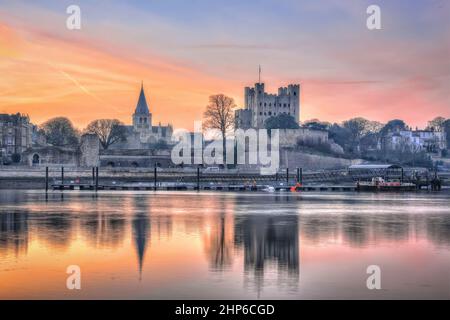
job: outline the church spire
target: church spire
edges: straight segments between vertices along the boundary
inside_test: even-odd
[[[141,88],[137,105],[135,110],[135,114],[144,115],[148,115],[150,114],[146,99],[143,86],[143,80],[141,83]]]

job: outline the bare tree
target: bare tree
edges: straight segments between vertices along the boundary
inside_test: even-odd
[[[220,131],[223,141],[223,151],[224,161],[225,163],[226,149],[226,134],[228,130],[234,127],[234,110],[233,110],[236,106],[234,99],[223,94],[219,94],[215,95],[211,95],[209,98],[209,103],[206,107],[204,114],[205,121],[203,125],[205,129],[216,129]]]
[[[85,130],[85,133],[95,134],[97,135],[102,146],[106,150],[110,146],[120,141],[126,141],[126,130],[123,124],[119,120],[115,119],[98,119],[100,120],[95,120],[88,124]]]

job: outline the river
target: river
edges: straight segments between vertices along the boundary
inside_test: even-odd
[[[104,191],[96,193],[84,191],[50,192],[47,199],[42,191],[0,190],[0,299],[119,299],[381,299],[450,298],[450,196],[449,192],[435,193],[306,193],[148,192]],[[68,290],[66,284],[68,266],[79,266],[81,273],[81,290]],[[368,290],[366,283],[368,276],[367,267],[377,265],[381,272],[381,289]]]

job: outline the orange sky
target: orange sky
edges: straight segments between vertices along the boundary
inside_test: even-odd
[[[10,8],[0,10],[0,113],[28,113],[33,123],[39,124],[51,117],[68,116],[80,130],[96,118],[116,118],[129,124],[137,101],[142,79],[154,123],[171,123],[177,128],[193,129],[193,121],[201,119],[210,94],[223,93],[233,97],[242,108],[244,86],[251,86],[256,82],[258,63],[263,65],[263,79],[269,92],[275,93],[278,87],[293,83],[301,83],[301,120],[315,118],[335,122],[359,116],[384,122],[394,118],[404,119],[410,125],[423,127],[431,119],[437,116],[450,117],[449,72],[442,63],[448,60],[450,38],[448,32],[422,38],[419,32],[408,32],[391,22],[386,27],[390,33],[370,34],[363,27],[350,34],[339,19],[326,30],[319,24],[299,35],[302,40],[291,47],[252,44],[247,29],[238,28],[242,35],[235,32],[231,23],[225,26],[207,21],[209,26],[197,26],[194,19],[182,23],[166,21],[150,12],[143,14],[141,10],[117,8],[111,9],[111,16],[125,10],[129,16],[136,14],[136,21],[111,22],[110,18],[85,24],[82,30],[71,31],[64,28],[66,14],[48,9],[10,3]],[[249,27],[259,22],[250,19],[242,22]],[[228,39],[235,39],[249,42],[241,46]],[[343,5],[353,18],[355,8]],[[422,19],[429,25],[432,20],[426,16]],[[279,35],[280,41],[293,35]],[[267,29],[268,34],[280,31]],[[204,44],[204,38],[213,43]]]

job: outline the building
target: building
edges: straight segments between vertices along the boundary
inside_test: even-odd
[[[426,130],[397,130],[388,133],[379,144],[379,149],[386,148],[384,149],[403,151],[422,151],[435,153],[445,149],[447,145],[446,140],[446,135],[444,131]]]
[[[254,88],[246,87],[245,90],[245,105],[244,109],[237,110],[235,114],[236,128],[246,129],[251,128],[264,128],[264,123],[267,118],[281,114],[291,115],[297,123],[300,123],[300,84],[290,84],[286,87],[280,87],[278,90],[278,94],[270,94],[265,91],[265,84],[260,82],[255,84]]]
[[[152,126],[152,114],[149,109],[143,86],[142,84],[136,107],[132,117],[132,125],[126,125],[127,138],[126,141],[112,145],[111,149],[151,149],[156,144],[162,142],[168,144],[172,143],[172,137],[173,129],[171,125],[162,126],[160,122],[157,126]]]
[[[0,158],[2,159],[2,163],[19,162],[20,158],[14,159],[16,156],[21,154],[32,145],[32,138],[34,127],[31,123],[28,116],[18,113],[16,114],[0,114]]]

